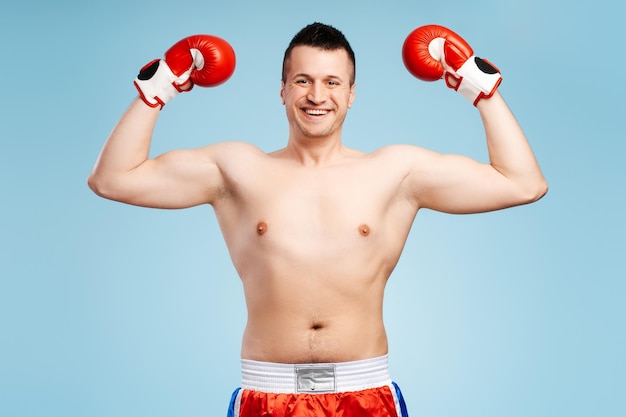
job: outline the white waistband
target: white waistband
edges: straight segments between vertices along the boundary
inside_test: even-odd
[[[339,392],[351,392],[380,387],[391,384],[388,366],[388,355],[375,358],[349,362],[331,363],[291,364],[271,363],[242,359],[242,389],[275,393],[316,393]]]

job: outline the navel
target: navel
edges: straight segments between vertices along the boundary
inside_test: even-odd
[[[266,233],[268,227],[266,223],[264,221],[260,221],[257,225],[256,230],[257,234],[260,236]]]
[[[361,224],[358,229],[360,234],[361,235],[365,237],[369,235],[370,233],[370,229],[368,225],[366,224]]]

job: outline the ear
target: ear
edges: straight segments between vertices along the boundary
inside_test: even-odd
[[[285,85],[284,81],[281,80],[281,84],[280,95],[282,102],[283,105],[285,105],[285,96],[284,98],[285,90]]]
[[[348,108],[352,108],[352,104],[355,98],[355,91],[356,83],[353,83],[350,88],[350,92],[348,104]]]

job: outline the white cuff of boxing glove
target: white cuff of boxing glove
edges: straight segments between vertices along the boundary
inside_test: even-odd
[[[173,73],[165,61],[161,59],[158,61],[158,67],[155,73],[148,79],[143,80],[138,77],[135,79],[134,84],[139,92],[141,97],[146,104],[151,107],[163,106],[182,91],[178,86],[182,85],[189,79],[189,75],[191,71],[185,72],[182,76],[178,77]],[[151,65],[149,63],[142,71]]]
[[[496,68],[489,63],[475,56],[471,56],[454,74],[447,74],[457,81],[456,88],[446,79],[448,86],[456,90],[475,106],[480,99],[491,97],[499,85],[502,79],[501,75]],[[477,59],[483,64],[484,70],[480,68]]]

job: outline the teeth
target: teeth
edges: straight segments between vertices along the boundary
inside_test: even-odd
[[[308,110],[305,110],[307,114],[312,115],[324,115],[328,113],[328,110],[306,109]]]

